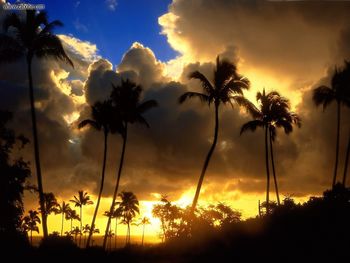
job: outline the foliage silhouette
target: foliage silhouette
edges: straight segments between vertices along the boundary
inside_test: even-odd
[[[104,238],[103,243],[103,248],[107,247],[106,246],[107,238],[107,234],[110,228],[111,221],[118,192],[119,185],[124,161],[128,131],[128,125],[130,124],[139,123],[149,127],[149,124],[143,116],[146,112],[153,108],[158,106],[158,103],[154,100],[148,100],[141,102],[142,87],[134,83],[127,79],[128,80],[122,80],[121,85],[117,86],[112,85],[113,89],[110,97],[113,103],[115,115],[119,117],[122,123],[119,132],[122,136],[123,142],[119,166],[117,174],[117,178],[115,187],[113,195],[108,219]]]
[[[39,145],[37,129],[34,92],[33,88],[32,67],[32,61],[34,57],[41,58],[45,58],[49,57],[57,60],[61,60],[73,66],[72,62],[66,54],[59,38],[52,32],[55,28],[64,25],[58,20],[49,22],[46,12],[37,12],[34,10],[26,10],[26,14],[25,19],[21,19],[20,14],[14,13],[7,15],[3,21],[3,29],[5,33],[0,34],[0,62],[5,63],[16,61],[25,56],[27,65],[29,85],[29,93],[31,113],[32,123],[32,128],[34,147],[35,162],[40,204],[42,213],[42,224],[44,237],[48,236],[47,226],[44,203],[44,192],[43,188],[40,162]]]
[[[200,175],[192,205],[192,212],[194,212],[197,204],[201,188],[208,165],[217,143],[219,126],[219,105],[229,103],[233,106],[232,101],[244,106],[247,102],[243,95],[243,90],[249,88],[249,83],[248,79],[238,74],[236,65],[233,64],[225,60],[220,60],[219,55],[216,60],[216,66],[214,70],[214,75],[213,82],[209,81],[203,74],[198,71],[191,72],[188,78],[199,80],[203,89],[203,93],[195,92],[186,92],[179,97],[179,103],[182,103],[191,98],[198,98],[201,102],[208,103],[209,106],[214,103],[215,122],[214,135],[212,145],[207,155]]]

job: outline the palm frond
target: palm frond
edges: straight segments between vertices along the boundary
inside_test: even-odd
[[[42,34],[38,36],[35,40],[33,44],[33,49],[35,53],[35,55],[39,57],[39,58],[46,57],[51,57],[57,60],[61,60],[69,64],[73,67],[74,67],[73,63],[70,59],[65,52],[60,39],[55,35],[48,33],[46,34]]]
[[[317,107],[318,106],[322,104],[324,109],[334,100],[335,100],[335,96],[334,91],[330,88],[326,86],[321,86],[313,90],[313,100]]]
[[[96,121],[90,119],[86,119],[82,121],[78,124],[78,128],[80,129],[83,128],[88,125],[89,125],[96,129],[96,130],[100,130],[101,129],[101,125],[96,122]]]
[[[234,95],[236,96],[231,96],[230,99],[234,100],[239,106],[244,107],[251,116],[255,119],[263,117],[260,115],[262,115],[259,109],[251,102],[246,98],[244,96],[238,95]]]
[[[155,100],[148,100],[144,102],[139,105],[138,104],[137,111],[140,114],[144,113],[153,108],[158,106],[158,102]]]
[[[150,128],[150,126],[146,120],[142,115],[137,115],[135,118],[135,122],[145,125],[147,128]]]
[[[48,33],[52,33],[55,28],[58,27],[62,27],[63,25],[63,23],[59,20],[55,20],[51,22],[46,25],[45,26],[41,32],[40,31],[39,35],[44,35]]]
[[[253,132],[259,127],[263,127],[264,125],[264,123],[260,120],[254,120],[250,121],[241,126],[240,134],[242,134],[247,131],[251,131]]]
[[[189,74],[189,78],[191,79],[195,79],[200,80],[201,83],[204,90],[207,94],[210,94],[214,92],[214,88],[210,82],[203,74],[198,71],[194,71]]]
[[[196,92],[186,92],[180,96],[178,101],[179,101],[180,105],[181,104],[187,100],[187,99],[192,98],[199,98],[201,102],[203,102],[210,103],[211,101],[210,97],[207,95],[202,93]]]

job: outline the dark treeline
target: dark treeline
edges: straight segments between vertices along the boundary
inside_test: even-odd
[[[350,244],[350,189],[346,187],[350,146],[350,137],[345,157],[344,172],[340,181],[337,176],[340,169],[339,158],[340,123],[343,106],[350,107],[350,63],[346,61],[343,67],[336,68],[329,87],[323,86],[314,89],[313,100],[316,106],[321,105],[325,108],[334,101],[337,105],[334,173],[332,177],[331,190],[325,191],[322,197],[313,197],[303,204],[296,204],[292,198],[280,200],[277,172],[275,168],[273,147],[279,127],[288,134],[301,125],[300,117],[292,111],[289,100],[274,90],[257,92],[257,104],[250,102],[243,94],[250,86],[249,80],[238,72],[237,66],[229,61],[217,57],[213,76],[206,76],[196,70],[188,76],[199,81],[203,92],[188,91],[178,98],[180,104],[192,98],[196,98],[213,109],[214,125],[213,139],[203,164],[192,205],[186,209],[174,205],[165,195],[153,209],[153,216],[159,218],[161,225],[160,234],[163,241],[160,245],[144,246],[145,227],[151,222],[142,215],[137,219],[140,212],[138,199],[133,192],[119,190],[125,157],[127,153],[128,131],[137,123],[150,127],[143,114],[160,105],[154,100],[142,101],[142,85],[126,79],[117,86],[113,86],[109,97],[92,105],[90,117],[77,124],[79,128],[91,127],[102,132],[101,143],[104,147],[99,189],[97,200],[93,201],[85,190],[79,190],[78,195],[69,200],[58,201],[53,193],[46,192],[43,188],[40,164],[39,137],[37,133],[36,113],[31,66],[33,58],[51,58],[73,64],[65,52],[59,39],[53,32],[54,28],[63,24],[59,21],[48,22],[47,13],[30,10],[22,17],[17,13],[10,13],[3,22],[4,33],[0,34],[0,62],[11,62],[25,56],[27,64],[29,97],[31,112],[33,142],[7,127],[13,115],[4,109],[0,110],[0,196],[0,240],[4,253],[17,257],[35,258],[40,261],[55,255],[55,259],[104,260],[118,259],[122,262],[207,262],[228,260],[238,262],[260,261],[281,262],[315,261],[327,260],[335,262],[348,257],[347,250]],[[266,166],[266,199],[259,207],[259,216],[242,221],[240,213],[224,203],[212,204],[205,207],[198,206],[201,188],[218,141],[220,122],[220,109],[228,104],[241,106],[251,115],[252,120],[242,125],[241,134],[263,128],[265,150],[263,158]],[[105,172],[109,146],[109,137],[113,135],[121,136],[120,161],[116,166],[115,185],[110,209],[101,213],[99,207],[104,188]],[[27,180],[31,173],[28,163],[21,158],[14,158],[13,152],[19,153],[28,142],[33,143],[37,185],[29,185]],[[27,190],[38,196],[39,208],[24,214],[23,193]],[[103,215],[108,218],[106,228],[101,230],[103,244],[101,248],[94,245],[93,235],[100,232],[95,225],[96,218]],[[47,223],[48,217],[52,213],[61,215],[61,230],[50,234]],[[143,227],[142,245],[131,245],[131,230],[134,223]],[[127,225],[127,232],[124,249],[117,249],[117,232],[119,223]],[[84,222],[84,207],[88,205],[94,205],[94,213],[91,224]],[[40,232],[44,235],[38,247],[32,246],[32,232]],[[270,201],[270,177],[272,173],[277,203]],[[70,221],[70,231],[64,232],[64,223]],[[41,232],[37,224],[42,226]]]

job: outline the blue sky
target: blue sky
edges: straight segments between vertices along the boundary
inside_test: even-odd
[[[158,17],[167,12],[168,6],[172,0],[119,0],[115,1],[111,0],[107,1],[103,0],[66,0],[62,1],[52,0],[33,0],[29,3],[44,3],[50,20],[59,19],[64,23],[64,27],[56,31],[57,33],[70,34],[82,40],[91,42],[97,45],[100,55],[110,60],[115,65],[119,63],[123,55],[133,42],[137,41],[152,49],[159,60],[166,61],[175,57],[177,53],[171,48],[167,42],[166,37],[160,34],[161,29],[158,23]],[[113,6],[113,2],[117,3],[114,10],[109,4]]]

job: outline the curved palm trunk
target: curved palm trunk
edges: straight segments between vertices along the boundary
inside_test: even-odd
[[[110,211],[108,219],[105,233],[103,243],[103,249],[105,249],[108,235],[108,231],[110,227],[112,216],[114,208],[115,201],[117,197],[120,180],[123,166],[127,139],[127,122],[125,125],[125,129],[124,134],[123,143],[121,155],[118,172],[117,180],[113,195],[112,203],[110,209]]]
[[[63,232],[64,222],[64,213],[62,213],[62,217],[61,228],[61,236],[63,236]]]
[[[332,187],[333,189],[336,183],[337,171],[338,166],[339,150],[339,145],[340,131],[340,127],[341,109],[341,105],[339,101],[337,101],[337,128],[336,145],[336,152],[335,163],[333,179],[332,183]]]
[[[349,131],[349,135],[347,148],[345,160],[344,171],[343,177],[343,181],[342,183],[345,188],[346,184],[347,172],[349,159],[350,151],[350,133]]]
[[[44,238],[48,237],[47,218],[45,204],[44,199],[44,195],[42,179],[40,162],[39,145],[37,130],[36,120],[35,103],[33,87],[32,72],[31,67],[32,61],[32,57],[29,55],[27,55],[28,78],[29,80],[29,88],[30,106],[31,110],[32,128],[33,137],[34,145],[34,149],[35,163],[37,176],[37,180],[39,196],[39,200],[42,219],[42,225]]]
[[[97,202],[94,213],[92,221],[91,226],[86,244],[86,247],[89,247],[90,243],[95,227],[95,222],[98,211],[101,198],[102,194],[105,176],[106,159],[107,155],[107,145],[108,133],[106,132],[104,132],[104,152],[103,159],[102,174],[100,187],[98,197]]]
[[[269,141],[270,143],[270,150],[271,160],[272,168],[274,183],[276,194],[277,204],[280,205],[280,202],[279,193],[277,179],[275,169],[274,160],[273,149],[272,138],[271,129],[270,131]]]
[[[219,120],[218,113],[219,105],[217,104],[215,104],[215,122],[214,137],[212,145],[209,151],[205,160],[204,164],[199,180],[196,191],[195,196],[193,200],[192,206],[191,210],[192,214],[194,213],[198,200],[201,188],[204,178],[206,171],[212,155],[215,149],[217,143],[218,135]]]
[[[269,212],[269,197],[270,179],[269,163],[268,146],[268,128],[269,127],[265,126],[265,152],[266,170],[267,181],[266,190],[266,214],[270,213]]]

